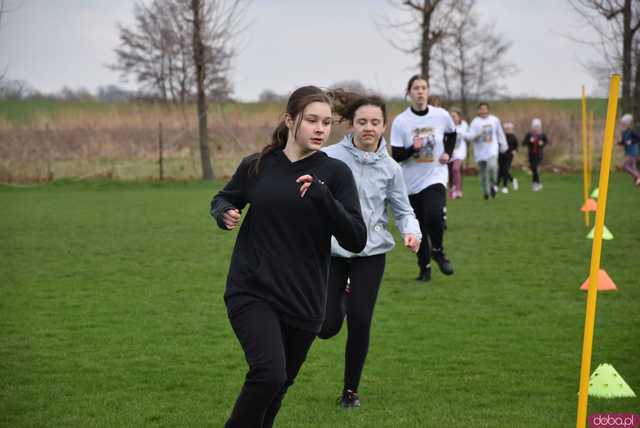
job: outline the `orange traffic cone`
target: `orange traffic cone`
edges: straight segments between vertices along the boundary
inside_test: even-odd
[[[597,203],[594,199],[590,198],[582,205],[581,210],[582,212],[595,211],[597,210]]]
[[[598,291],[616,291],[617,287],[605,270],[601,269],[598,271],[597,286]],[[589,284],[589,278],[587,278],[580,288],[582,290],[588,290]]]

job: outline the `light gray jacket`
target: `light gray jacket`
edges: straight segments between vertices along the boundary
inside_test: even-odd
[[[367,227],[367,244],[362,252],[355,254],[340,247],[336,240],[332,237],[332,257],[359,257],[375,255],[385,253],[391,250],[395,244],[393,237],[387,229],[387,206],[391,207],[395,223],[402,235],[413,234],[420,240],[422,236],[419,225],[409,201],[402,170],[399,164],[388,155],[384,138],[380,142],[378,150],[374,153],[362,151],[354,146],[351,134],[347,134],[341,141],[333,145],[322,149],[327,155],[345,162],[353,172],[358,191],[362,214],[364,220]]]

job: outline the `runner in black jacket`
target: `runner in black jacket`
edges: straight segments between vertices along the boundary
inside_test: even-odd
[[[542,131],[542,123],[540,119],[534,118],[532,121],[530,131],[525,136],[523,140],[522,145],[528,148],[530,168],[532,172],[532,190],[535,192],[542,190],[543,186],[540,179],[540,165],[543,159],[543,150],[545,146],[549,144],[549,139]]]
[[[239,222],[241,212],[246,205],[250,206],[237,238],[227,280],[225,299],[230,322],[245,353],[249,368],[244,385],[225,427],[260,428],[271,427],[288,387],[292,384],[323,321],[324,315],[332,234],[342,246],[354,252],[361,252],[367,241],[366,228],[362,218],[356,186],[350,169],[341,161],[330,158],[319,150],[330,132],[332,119],[330,100],[322,90],[311,85],[294,91],[288,102],[284,119],[275,130],[272,141],[259,155],[253,155],[243,160],[231,180],[214,198],[211,204],[211,213],[222,229],[233,229]]]

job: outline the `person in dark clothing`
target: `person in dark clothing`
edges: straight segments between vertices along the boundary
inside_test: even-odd
[[[508,185],[511,181],[513,191],[518,189],[518,181],[510,173],[511,166],[514,156],[517,151],[518,145],[517,137],[513,134],[514,128],[513,123],[509,122],[505,122],[503,126],[508,147],[508,150],[503,153],[499,153],[498,158],[499,169],[498,172],[498,179],[497,184],[499,188],[502,182],[502,187],[501,191],[505,194],[508,193]]]
[[[530,131],[525,136],[523,140],[522,145],[528,148],[528,154],[529,162],[532,173],[532,190],[535,192],[542,190],[543,186],[540,180],[540,175],[539,168],[543,158],[543,148],[550,143],[547,137],[542,131],[542,123],[540,119],[534,118],[532,121]]]
[[[320,339],[328,339],[337,335],[341,329],[346,315],[348,332],[345,353],[345,363],[342,393],[337,402],[343,408],[360,408],[359,384],[368,352],[372,318],[385,267],[385,254],[394,248],[394,239],[387,227],[388,221],[387,209],[393,213],[394,223],[403,236],[404,245],[415,253],[420,246],[421,232],[408,198],[401,167],[388,155],[383,135],[386,127],[386,106],[383,100],[376,96],[363,96],[341,91],[334,104],[334,109],[342,119],[350,122],[350,132],[338,143],[323,149],[329,156],[345,162],[354,173],[364,219],[367,226],[367,245],[363,251],[355,253],[342,248],[337,241],[332,241],[332,254],[325,321],[319,335]]]
[[[446,205],[448,177],[448,163],[454,151],[456,140],[455,125],[449,113],[444,109],[427,104],[429,93],[429,84],[427,78],[421,75],[416,75],[411,77],[407,85],[406,94],[411,98],[411,106],[397,116],[392,123],[391,137],[392,157],[401,164],[410,202],[418,219],[423,237],[421,246],[417,255],[419,270],[417,281],[429,281],[431,277],[431,257],[436,262],[443,274],[451,276],[454,272],[453,265],[445,255],[443,243],[446,220]]]
[[[350,169],[341,161],[330,158],[319,150],[330,133],[332,121],[331,101],[326,93],[314,86],[305,86],[294,91],[289,98],[284,118],[273,133],[272,141],[261,153],[245,157],[229,182],[212,200],[211,213],[220,227],[226,230],[236,228],[246,204],[250,205],[237,237],[231,260],[224,297],[231,325],[244,351],[250,369],[225,428],[271,428],[287,389],[291,386],[324,319],[332,236],[346,249],[356,252],[363,250],[367,240],[366,228],[361,214],[356,185]]]

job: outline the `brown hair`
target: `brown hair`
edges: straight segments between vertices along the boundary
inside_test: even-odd
[[[411,77],[408,82],[405,93],[405,96],[409,95],[411,88],[413,84],[416,80],[423,80],[427,83],[427,87],[431,87],[430,86],[428,78],[421,74],[416,74]]]
[[[332,92],[334,99],[334,112],[340,116],[340,121],[347,120],[352,124],[354,120],[356,112],[360,107],[367,106],[374,106],[380,108],[383,118],[383,123],[387,123],[387,113],[385,101],[380,97],[376,95],[362,95],[338,89]]]
[[[281,120],[273,132],[271,142],[258,154],[255,162],[250,170],[258,175],[260,162],[264,156],[273,151],[279,149],[284,149],[287,142],[289,129],[287,127],[285,121],[286,114],[295,122],[294,138],[296,137],[300,123],[299,118],[309,104],[316,102],[325,103],[332,107],[332,101],[329,95],[321,89],[315,86],[310,85],[298,88],[290,94],[286,107],[286,111]]]

